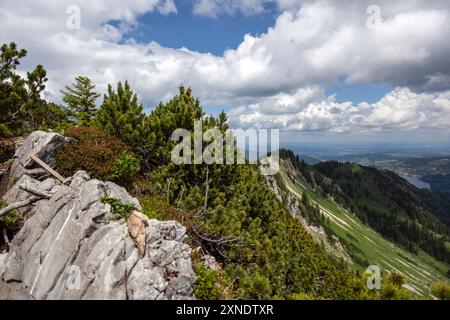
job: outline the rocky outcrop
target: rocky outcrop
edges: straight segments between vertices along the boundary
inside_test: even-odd
[[[47,171],[37,165],[30,157],[31,155],[35,155],[52,167],[55,165],[55,161],[54,154],[60,147],[72,140],[71,139],[56,133],[49,133],[41,131],[33,131],[16,152],[13,159],[14,160],[10,170],[9,188],[15,183],[15,180],[25,174],[31,177],[41,180],[50,177]]]
[[[3,198],[9,203],[20,201],[29,198],[30,194],[22,188],[38,190],[50,198],[39,200],[21,211],[29,217],[22,228],[10,244],[10,250],[7,255],[0,256],[0,299],[193,299],[193,285],[195,278],[191,265],[190,247],[184,243],[186,229],[177,222],[172,221],[164,222],[148,219],[142,214],[132,214],[134,221],[117,220],[112,207],[103,199],[108,198],[118,199],[122,204],[134,206],[138,212],[141,208],[138,201],[129,195],[125,189],[113,183],[90,179],[86,172],[78,171],[65,185],[52,178],[36,179],[29,175],[29,171],[36,172],[35,168],[26,159],[26,154],[38,145],[40,150],[56,150],[43,143],[44,141],[57,146],[62,140],[51,133],[47,138],[40,133],[30,136],[24,144],[25,150],[19,150],[16,154],[14,176],[20,177]],[[39,156],[51,163],[46,152],[42,151]]]

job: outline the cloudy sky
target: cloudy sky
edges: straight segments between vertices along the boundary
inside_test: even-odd
[[[20,69],[27,70],[42,63],[48,72],[49,81],[46,93],[48,99],[58,102],[61,98],[59,91],[64,85],[71,83],[76,75],[87,75],[96,83],[99,91],[104,91],[108,83],[129,80],[147,110],[174,95],[180,83],[191,87],[208,112],[215,114],[223,108],[228,112],[234,127],[281,128],[292,140],[318,136],[333,139],[405,140],[450,141],[450,2],[445,0],[376,1],[348,0],[65,0],[0,0],[0,43],[13,41],[30,52]]]

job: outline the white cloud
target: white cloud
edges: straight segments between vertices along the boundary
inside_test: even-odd
[[[81,0],[41,1],[0,1],[0,42],[16,41],[20,47],[28,49],[29,55],[21,66],[22,70],[31,69],[37,62],[45,65],[50,80],[46,94],[57,102],[60,98],[59,90],[80,74],[90,76],[102,92],[108,83],[129,80],[147,106],[152,106],[176,93],[179,84],[190,85],[205,104],[244,105],[230,114],[239,118],[239,123],[279,126],[293,130],[326,130],[330,131],[411,129],[429,126],[439,128],[448,114],[450,81],[450,41],[450,4],[446,1],[356,1],[304,0],[298,8],[299,1],[277,0],[280,10],[286,10],[279,15],[274,26],[261,35],[246,35],[237,48],[228,50],[221,56],[196,52],[185,48],[177,49],[163,47],[156,43],[140,44],[130,39],[124,39],[124,33],[139,26],[138,17],[146,12],[157,11],[163,14],[175,13],[177,9],[173,0],[103,0],[93,1]],[[395,87],[400,87],[377,104],[340,104],[323,94],[325,88],[343,78],[351,84],[386,82]],[[267,1],[249,0],[219,2],[215,1],[198,1],[205,11],[219,15],[225,10],[247,14],[262,12]],[[81,10],[81,30],[68,30],[66,9],[69,4],[77,4]],[[367,6],[374,3],[381,8],[381,23],[371,29],[367,28]],[[391,118],[384,116],[390,111]]]
[[[340,103],[336,102],[333,97],[315,96],[316,100],[310,101],[304,99],[305,90],[301,89],[290,95],[279,95],[267,98],[262,101],[247,107],[237,108],[231,112],[234,120],[234,126],[241,127],[255,126],[265,128],[276,128],[289,131],[309,132],[314,131],[326,131],[338,133],[352,132],[357,133],[363,133],[389,131],[393,132],[402,131],[429,130],[438,130],[447,134],[450,130],[448,124],[450,120],[450,91],[439,93],[416,93],[407,88],[397,88],[375,103],[371,104],[365,102],[355,105],[350,102]],[[291,111],[286,114],[286,109]]]
[[[281,11],[295,11],[300,7],[301,1],[297,0],[196,0],[193,7],[193,13],[198,15],[216,18],[222,15],[233,15],[237,13],[240,13],[247,16],[259,14],[267,11],[268,4],[274,4]]]
[[[245,15],[251,15],[258,14],[265,11],[265,5],[274,0],[198,0],[194,3],[193,12],[194,14],[216,18],[220,15],[223,14],[233,15],[237,12],[241,13]]]

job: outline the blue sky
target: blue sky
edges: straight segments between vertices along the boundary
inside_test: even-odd
[[[278,12],[273,6],[266,6],[268,11],[257,15],[244,15],[238,12],[232,15],[224,15],[217,18],[196,15],[192,13],[192,5],[191,1],[180,1],[177,5],[177,13],[173,13],[166,16],[162,15],[157,12],[150,12],[145,14],[138,18],[139,27],[127,35],[126,38],[130,37],[144,43],[155,41],[161,45],[173,48],[178,48],[185,47],[192,50],[204,53],[212,53],[216,55],[222,55],[226,49],[235,49],[243,40],[245,34],[257,35],[266,32],[269,27],[273,26],[277,16]]]

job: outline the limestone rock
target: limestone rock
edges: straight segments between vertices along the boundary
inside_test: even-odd
[[[115,221],[111,206],[101,200],[106,196],[118,199],[124,204],[132,205],[138,210],[142,210],[139,202],[128,194],[125,189],[113,183],[90,179],[89,175],[83,171],[79,171],[64,184],[51,178],[39,180],[29,175],[27,170],[33,167],[26,161],[26,154],[40,153],[43,145],[56,145],[65,140],[63,136],[44,137],[40,132],[31,135],[23,144],[24,150],[17,150],[13,177],[19,172],[18,181],[7,192],[5,199],[9,204],[25,199],[31,195],[20,189],[20,185],[25,184],[51,195],[50,199],[43,199],[25,208],[28,218],[22,228],[10,243],[10,251],[5,255],[0,255],[0,299],[152,299],[193,299],[193,286],[195,278],[191,263],[191,248],[184,242],[186,235],[186,228],[174,221],[163,222],[152,220],[137,212],[132,215],[132,221],[128,223],[123,220]],[[40,154],[49,164],[53,160],[45,157],[45,152]]]
[[[54,155],[57,150],[65,144],[73,140],[56,133],[51,133],[40,131],[33,131],[17,150],[14,156],[14,160],[10,170],[10,186],[14,183],[16,179],[21,177],[22,175],[26,174],[35,178],[41,179],[49,177],[49,174],[43,169],[36,164],[34,162],[30,157],[32,155],[37,155],[39,158],[50,166],[53,167],[55,163]]]

